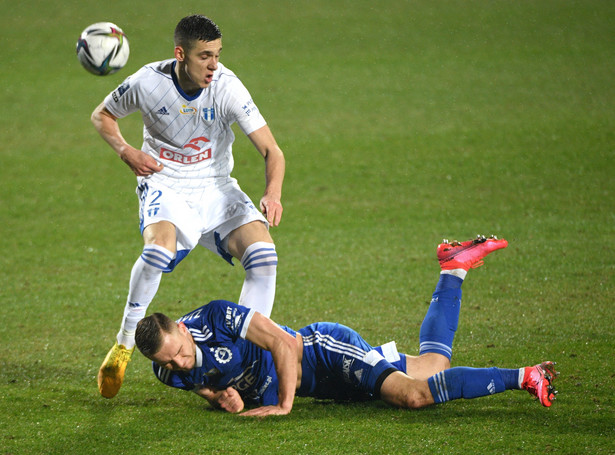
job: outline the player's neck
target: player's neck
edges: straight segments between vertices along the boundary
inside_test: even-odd
[[[189,96],[195,95],[201,88],[191,80],[184,70],[180,62],[177,62],[174,69],[177,82],[184,93]]]

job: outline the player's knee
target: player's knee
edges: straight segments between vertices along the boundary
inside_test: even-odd
[[[417,409],[431,404],[429,388],[426,381],[423,381],[412,378],[400,372],[390,375],[384,382],[380,391],[382,399],[393,406],[401,408]]]
[[[429,353],[424,355],[428,361],[430,365],[433,372],[430,376],[436,373],[450,368],[451,365],[450,360],[447,356],[436,353]]]
[[[408,391],[405,395],[404,400],[403,407],[411,409],[418,409],[426,406],[430,403],[427,397],[423,391],[415,389]]]

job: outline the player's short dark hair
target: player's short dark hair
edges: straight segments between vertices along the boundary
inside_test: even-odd
[[[205,41],[213,41],[222,37],[222,34],[218,26],[210,19],[205,16],[196,14],[182,18],[176,26],[174,34],[174,40],[175,46],[180,46],[187,50],[191,49],[194,42],[198,40]]]
[[[140,352],[145,356],[149,358],[157,353],[162,348],[163,333],[171,333],[177,325],[172,319],[161,313],[153,313],[153,314],[141,320],[137,325],[135,333],[135,342]]]

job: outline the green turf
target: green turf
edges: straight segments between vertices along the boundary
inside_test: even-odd
[[[0,261],[0,454],[129,453],[615,453],[613,342],[615,283],[615,3],[606,1],[298,1],[168,2],[158,1],[54,2],[1,0],[0,92],[1,96],[0,231],[4,240]],[[212,411],[197,397],[164,387],[152,376],[148,361],[135,354],[120,394],[111,401],[97,396],[96,372],[119,327],[130,270],[141,249],[133,175],[96,134],[89,121],[90,112],[123,78],[147,62],[171,57],[171,33],[178,19],[194,11],[208,14],[219,23],[224,34],[223,62],[244,80],[288,157],[283,223],[273,231],[280,260],[274,320],[297,328],[315,320],[335,320],[355,327],[374,345],[395,339],[400,349],[414,355],[418,348],[418,330],[438,274],[433,249],[440,240],[495,233],[510,240],[510,247],[488,258],[486,266],[469,274],[455,347],[455,365],[515,367],[550,359],[560,364],[559,398],[551,409],[542,408],[523,391],[413,411],[393,410],[380,403],[342,405],[297,398],[292,415],[256,421]],[[177,316],[213,298],[237,299],[243,273],[203,250],[197,250],[164,280],[152,308]],[[132,50],[128,66],[116,75],[100,78],[83,71],[74,55],[75,40],[88,23],[113,20],[127,32]],[[263,190],[263,162],[246,139],[237,134],[235,175],[255,201]],[[135,145],[140,144],[141,126],[138,114],[121,122],[124,136]]]

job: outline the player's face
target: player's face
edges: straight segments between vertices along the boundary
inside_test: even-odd
[[[175,47],[175,56],[179,64],[178,69],[179,82],[183,90],[189,93],[209,86],[213,78],[214,71],[218,69],[218,64],[222,47],[221,38],[213,41],[205,41],[197,40],[191,49],[186,51],[180,46]]]
[[[169,333],[165,333],[163,337],[163,341],[161,349],[150,358],[163,368],[175,371],[188,371],[194,368],[196,356],[196,346],[189,332],[183,324],[180,323],[179,330]]]

